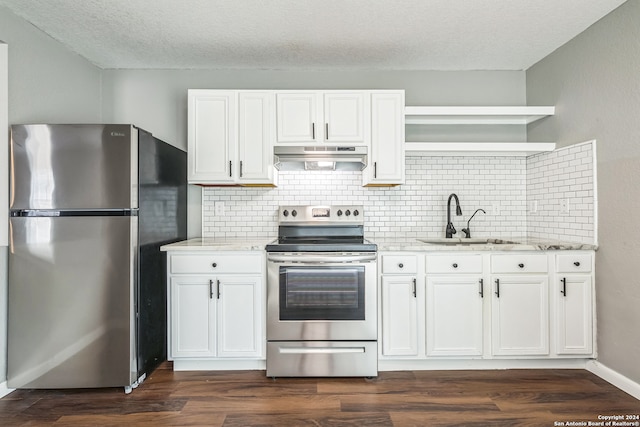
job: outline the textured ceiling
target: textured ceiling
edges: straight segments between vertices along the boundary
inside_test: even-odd
[[[163,69],[210,69],[233,68],[282,69],[314,69],[339,68],[415,70],[521,70],[526,69],[565,43],[621,4],[625,0],[0,0],[3,5],[99,67],[106,68]]]

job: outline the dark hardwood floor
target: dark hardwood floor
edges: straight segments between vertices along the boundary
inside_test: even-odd
[[[263,371],[173,372],[168,361],[158,369],[139,387],[127,396],[122,389],[54,390],[18,390],[0,400],[0,426],[34,426],[39,425],[72,426],[377,426],[555,426],[570,422],[599,422],[599,415],[640,415],[640,402],[589,372],[581,370],[422,371],[383,372],[375,379],[351,378],[279,378],[275,380],[266,377]]]

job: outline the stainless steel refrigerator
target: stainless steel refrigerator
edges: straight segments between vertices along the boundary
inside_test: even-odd
[[[186,153],[153,137],[150,133],[131,125],[38,125],[12,125],[10,160],[10,238],[8,316],[8,386],[12,388],[59,388],[124,387],[127,393],[166,358],[167,302],[164,256],[159,250],[160,245],[186,239]]]

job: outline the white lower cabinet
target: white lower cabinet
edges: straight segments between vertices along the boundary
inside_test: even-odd
[[[391,364],[392,369],[401,369],[408,359],[448,363],[455,360],[476,359],[512,360],[521,359],[586,359],[595,357],[595,317],[593,251],[477,251],[443,251],[424,253],[398,252],[381,254],[381,323],[381,362],[391,360],[402,364]],[[416,298],[414,298],[413,278],[417,279]],[[411,365],[418,370],[420,365]]]
[[[188,254],[181,253],[169,253],[168,259],[169,281],[169,357],[174,360],[187,359],[263,359],[265,336],[264,321],[266,301],[264,295],[265,277],[264,257],[261,253],[205,252]]]
[[[416,357],[422,354],[424,346],[421,341],[425,331],[422,327],[424,315],[424,307],[422,303],[424,299],[424,281],[419,272],[423,270],[422,263],[418,263],[418,258],[423,258],[416,254],[390,254],[381,255],[380,309],[381,347],[381,356],[386,357],[390,356],[411,357]]]
[[[408,276],[384,276],[381,283],[382,295],[382,355],[387,356],[418,356],[418,315],[417,278]]]
[[[170,358],[189,357],[215,357],[215,343],[216,339],[215,328],[215,301],[210,297],[211,279],[199,276],[183,275],[170,277],[170,345],[169,354]]]
[[[493,287],[493,295],[491,315],[492,321],[492,354],[498,356],[516,356],[549,355],[549,316],[548,279],[547,275],[504,275],[492,277]]]
[[[589,355],[593,353],[594,332],[593,287],[593,258],[588,254],[578,252],[557,255],[556,272],[553,288],[556,311],[556,353],[560,355]]]
[[[451,274],[449,275],[427,275],[426,286],[427,290],[426,297],[427,316],[426,321],[426,348],[427,356],[483,356],[483,279],[475,275],[462,274],[462,275]]]

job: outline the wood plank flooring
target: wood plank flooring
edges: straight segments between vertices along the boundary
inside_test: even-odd
[[[0,400],[0,426],[314,426],[552,426],[570,422],[599,422],[598,415],[640,415],[640,402],[587,371],[577,370],[427,371],[382,372],[374,379],[352,378],[267,378],[262,371],[173,372],[169,361],[159,367],[138,389],[126,396],[122,389],[57,390],[18,390]]]

